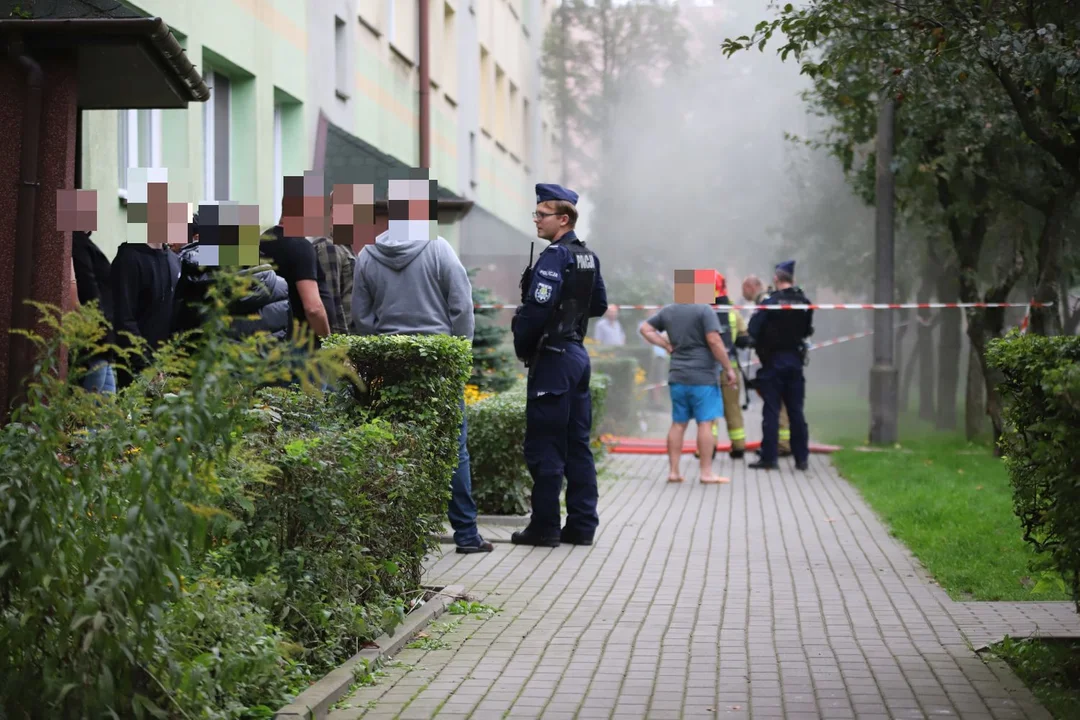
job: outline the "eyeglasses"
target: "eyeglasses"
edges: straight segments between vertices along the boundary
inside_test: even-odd
[[[531,217],[535,220],[539,220],[548,217],[557,216],[563,213],[553,213],[533,212]]]

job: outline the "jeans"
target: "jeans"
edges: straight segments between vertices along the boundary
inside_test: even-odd
[[[480,538],[476,523],[477,508],[471,494],[471,475],[470,458],[467,446],[467,421],[463,396],[461,401],[462,419],[458,445],[458,464],[451,478],[451,496],[448,508],[448,516],[454,532],[454,540],[457,546],[474,546],[479,544]]]
[[[91,368],[82,380],[82,387],[89,392],[116,393],[116,375],[114,370],[110,364],[103,360],[99,360],[94,362]]]

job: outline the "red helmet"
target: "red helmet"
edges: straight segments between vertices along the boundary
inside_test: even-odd
[[[715,272],[715,296],[718,297],[726,296],[727,294],[726,281],[724,275],[717,271]]]

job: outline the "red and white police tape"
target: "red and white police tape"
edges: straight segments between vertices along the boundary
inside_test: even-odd
[[[715,309],[750,310],[860,310],[913,309],[1015,308],[1052,307],[1054,303],[1043,303],[1031,302],[1029,303],[912,303],[862,304],[844,303],[818,304],[730,305],[711,305]],[[609,307],[615,307],[621,310],[661,310],[665,305],[648,304],[634,305],[620,305],[610,304]],[[474,304],[475,309],[514,310],[519,306],[508,304]]]
[[[838,337],[817,343],[812,343],[808,345],[808,350],[814,350],[832,346],[867,337],[872,336],[875,332],[871,330],[862,332]],[[644,386],[639,390],[648,391],[662,387],[666,387],[668,382]],[[744,371],[756,366],[760,365],[760,361],[756,358],[749,363],[743,366]],[[909,324],[907,323],[900,323],[897,327]]]

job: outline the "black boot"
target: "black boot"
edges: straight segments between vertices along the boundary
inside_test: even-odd
[[[568,544],[586,546],[591,546],[593,543],[593,533],[585,534],[571,528],[562,528],[560,535],[560,542]]]
[[[748,464],[747,467],[750,469],[773,470],[779,469],[778,464],[774,463],[767,463],[761,460],[756,461],[756,462]]]
[[[512,533],[511,542],[516,545],[525,545],[541,547],[558,547],[560,544],[560,538],[558,534],[543,535],[539,532],[528,525],[525,529]]]
[[[802,471],[808,471],[809,467],[808,461],[801,462],[796,462],[795,466],[797,470]]]
[[[734,460],[742,459],[745,454],[745,449],[732,449],[729,453],[729,457]]]

